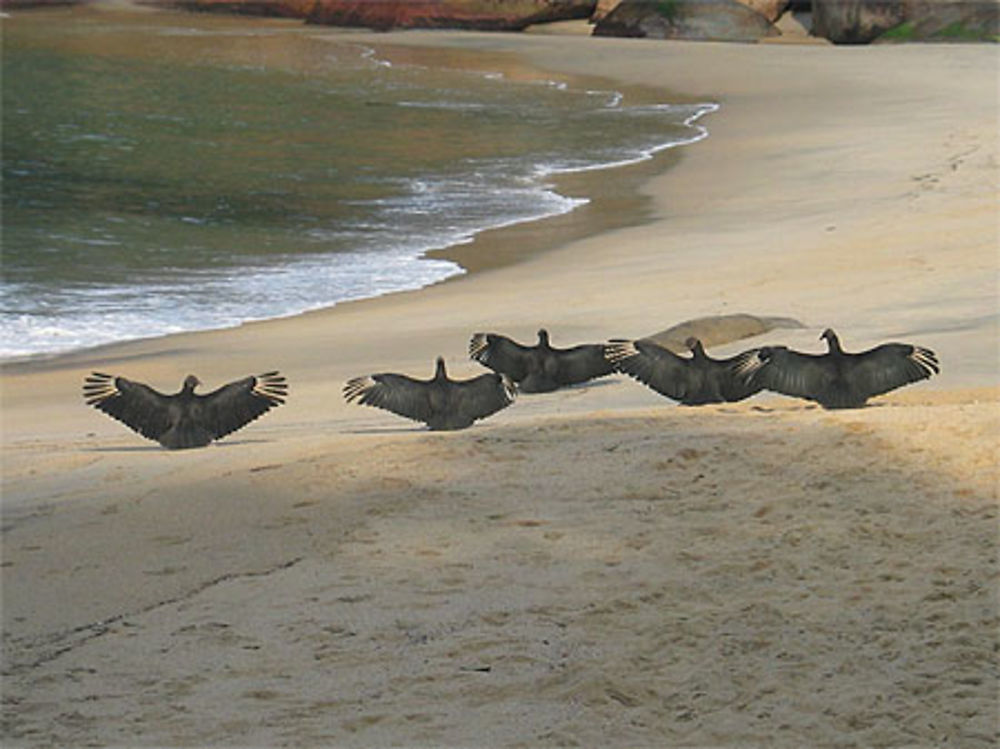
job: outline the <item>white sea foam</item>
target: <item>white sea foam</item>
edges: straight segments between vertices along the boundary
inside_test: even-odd
[[[9,358],[58,353],[120,341],[160,336],[178,332],[231,327],[254,320],[288,316],[335,304],[428,285],[463,272],[459,266],[446,260],[424,259],[408,250],[383,254],[353,253],[317,257],[284,265],[240,269],[236,272],[207,272],[178,274],[177,282],[145,287],[140,299],[126,289],[92,288],[53,293],[45,306],[53,310],[50,314],[27,314],[12,309],[1,313],[0,357]]]
[[[707,137],[708,129],[695,123],[703,116],[718,110],[719,105],[712,103],[705,103],[690,106],[694,111],[683,119],[683,123],[694,130],[689,136],[668,141],[659,142],[635,149],[629,154],[621,158],[596,161],[585,161],[578,163],[567,161],[538,165],[534,173],[541,178],[562,173],[577,173],[623,167],[651,159],[658,153],[675,147],[693,144]],[[674,112],[689,107],[679,107],[675,105],[664,104],[630,108],[627,113],[632,116],[655,112],[659,113]]]
[[[360,54],[361,58],[378,67],[389,68],[393,67],[392,63],[388,60],[378,57],[377,52],[374,48],[367,47],[363,47]]]
[[[503,227],[569,212],[587,200],[566,197],[538,185],[505,191],[509,211],[496,210],[498,204],[469,201],[468,185],[412,179],[409,197],[376,201],[385,216],[404,222],[414,217],[435,220],[446,210],[454,214],[454,207],[464,199],[463,209],[435,233],[403,239],[384,224],[331,230],[318,228],[307,231],[304,238],[318,244],[350,241],[359,251],[286,256],[283,261],[222,271],[178,271],[158,283],[145,283],[139,295],[130,287],[96,286],[40,292],[11,283],[4,287],[0,303],[0,357],[11,358],[57,353],[124,340],[153,337],[186,331],[232,327],[254,320],[288,316],[340,303],[426,286],[463,272],[460,266],[450,261],[424,257],[430,251],[471,242],[478,231]],[[37,309],[30,315],[16,309],[12,298],[33,298]]]

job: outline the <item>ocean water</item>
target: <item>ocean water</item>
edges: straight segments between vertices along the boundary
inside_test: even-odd
[[[226,327],[433,283],[463,271],[452,262],[424,257],[425,252],[470,241],[477,232],[572,211],[583,200],[558,194],[551,182],[558,173],[607,168],[642,160],[663,149],[699,140],[706,132],[697,122],[714,104],[677,105],[574,82],[510,75],[501,70],[419,64],[352,42],[334,30],[283,22],[164,12],[114,13],[87,8],[17,13],[3,20],[2,150],[2,258],[0,358],[47,354],[180,331]]]

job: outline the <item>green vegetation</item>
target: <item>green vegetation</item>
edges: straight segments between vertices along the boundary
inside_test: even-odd
[[[1000,39],[997,35],[988,33],[985,29],[976,27],[969,27],[958,20],[943,28],[928,32],[924,31],[918,31],[916,23],[912,21],[907,21],[888,30],[879,36],[877,41],[884,42],[944,41],[949,42],[998,42]]]
[[[878,41],[904,42],[913,41],[915,37],[915,24],[911,21],[907,21],[886,31],[878,37]]]
[[[996,36],[991,36],[980,28],[968,28],[960,22],[954,22],[948,26],[934,33],[933,38],[951,41],[996,41]]]
[[[675,18],[678,12],[678,0],[658,0],[655,6],[656,12],[670,21]]]

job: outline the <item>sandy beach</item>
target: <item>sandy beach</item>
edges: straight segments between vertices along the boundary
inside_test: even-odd
[[[2,378],[3,532],[3,746],[995,746],[998,727],[997,450],[999,432],[997,47],[983,44],[845,48],[817,45],[734,45],[584,38],[578,35],[346,32],[391,54],[472,50],[553,76],[587,74],[721,105],[702,120],[709,137],[668,157],[641,182],[644,222],[573,239],[500,266],[475,255],[553,243],[546,222],[495,232],[463,250],[462,261],[475,272],[435,286],[229,330],[177,335],[4,367]],[[344,403],[339,390],[348,377],[386,370],[428,377],[441,354],[454,377],[482,371],[465,353],[470,334],[491,329],[527,341],[544,324],[556,345],[649,335],[687,319],[735,313],[790,317],[804,325],[711,347],[719,355],[774,341],[820,353],[820,331],[833,326],[849,351],[897,339],[931,347],[943,362],[941,376],[878,398],[866,409],[834,412],[770,393],[733,405],[681,408],[621,375],[551,394],[529,396],[466,431],[433,434],[388,413]],[[191,371],[210,387],[250,373],[280,368],[292,383],[289,403],[209,449],[167,452],[82,404],[79,384],[91,369],[120,373],[170,391]]]

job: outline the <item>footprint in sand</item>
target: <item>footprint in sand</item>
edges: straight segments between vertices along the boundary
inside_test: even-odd
[[[192,540],[192,536],[168,535],[163,535],[159,536],[156,536],[150,539],[152,542],[162,546],[174,546],[187,543]]]
[[[142,570],[143,574],[154,576],[167,576],[176,574],[184,571],[188,568],[185,566],[175,567],[167,566],[157,570]]]

